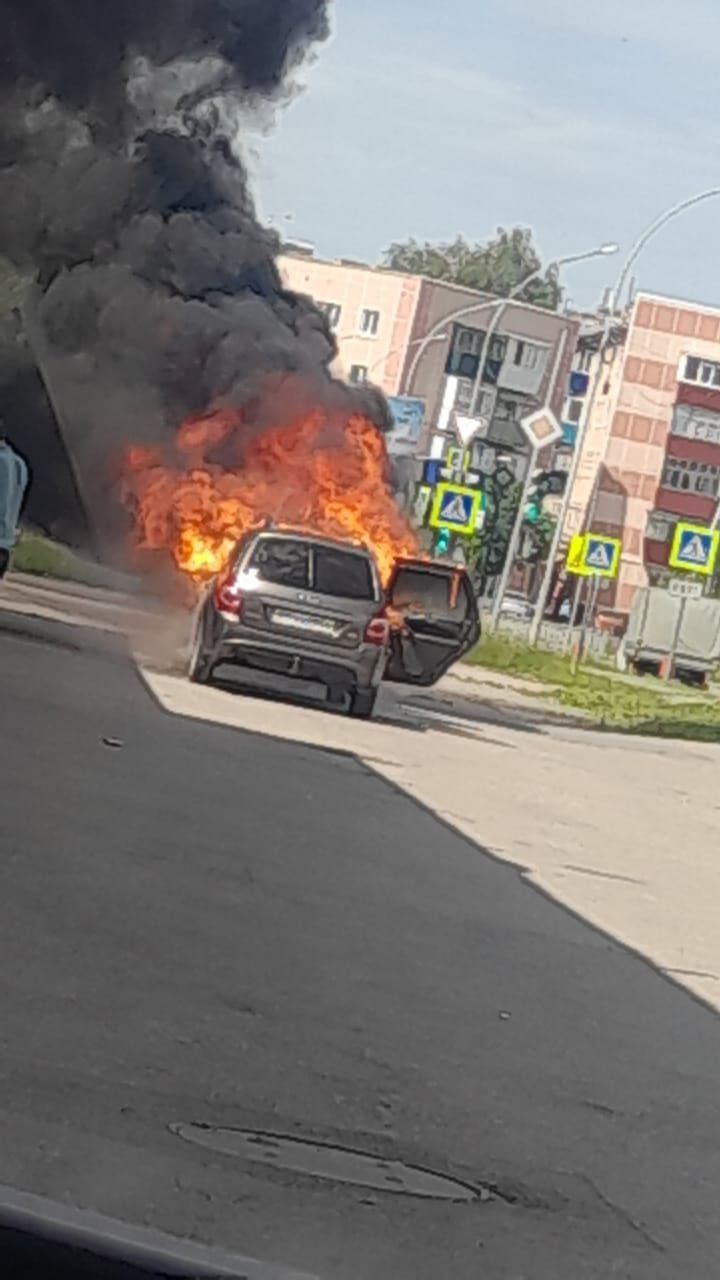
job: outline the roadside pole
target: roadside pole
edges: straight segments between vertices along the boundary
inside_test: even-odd
[[[533,446],[530,451],[527,470],[511,535],[506,554],[502,572],[494,595],[491,613],[491,629],[495,630],[497,626],[503,601],[505,596],[520,542],[525,516],[525,511],[533,481],[539,450]]]
[[[703,594],[703,585],[699,576],[695,575],[687,580],[671,579],[669,588],[670,596],[679,599],[678,615],[675,623],[669,652],[667,658],[662,666],[662,678],[668,683],[673,677],[675,669],[675,661],[679,647],[689,600],[701,598]]]
[[[572,648],[571,670],[573,675],[577,674],[578,665],[582,664],[585,660],[588,643],[589,622],[593,617],[599,591],[600,577],[596,575],[588,582],[583,617],[578,641]]]
[[[528,639],[531,646],[536,644],[551,589],[556,560],[562,539],[585,440],[602,380],[606,375],[606,366],[603,359],[603,355],[610,331],[611,317],[606,314],[601,335],[597,368],[581,425],[576,438],[565,491],[558,516],[532,621],[530,626]]]
[[[580,604],[581,592],[584,580],[581,576],[576,576],[574,586],[571,613],[568,620],[568,630],[564,649],[566,653],[572,649],[573,645],[573,636]]]
[[[591,583],[588,594],[588,604],[583,620],[583,628],[580,652],[580,659],[581,663],[585,661],[588,655],[590,637],[593,631],[601,580],[600,576],[596,574]]]
[[[528,467],[517,513],[501,576],[494,596],[491,617],[491,628],[496,628],[516,557],[525,516],[525,511],[539,455],[544,449],[556,443],[562,436],[562,431],[552,411],[552,400],[565,353],[569,331],[565,329],[561,334],[555,358],[548,382],[544,404],[537,412],[522,420],[520,424],[531,446],[528,461]]]
[[[663,678],[666,683],[671,682],[674,672],[676,655],[678,650],[687,606],[688,597],[684,595],[680,598],[678,614],[673,633],[670,649],[663,674]]]

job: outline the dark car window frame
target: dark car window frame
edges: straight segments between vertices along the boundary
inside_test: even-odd
[[[364,603],[372,603],[378,599],[378,590],[372,563],[369,556],[349,548],[337,548],[318,544],[311,547],[311,573],[312,591],[320,595],[353,600]],[[350,563],[354,560],[365,570],[367,591],[362,594],[345,590],[327,590],[319,583],[318,564],[322,558],[327,556],[329,560],[334,556],[341,557]]]
[[[310,545],[303,540],[279,534],[258,539],[250,550],[247,563],[247,568],[249,572],[255,571],[259,581],[271,586],[287,587],[298,590],[310,590],[311,577],[312,573],[311,550]],[[302,580],[295,581],[277,576],[266,576],[262,571],[265,566],[256,562],[265,550],[271,553],[271,547],[281,545],[294,548],[303,553],[304,565],[304,572]],[[288,557],[288,568],[291,568],[290,561]]]
[[[379,580],[374,562],[369,552],[351,547],[338,547],[278,533],[270,536],[256,537],[240,551],[236,563],[236,572],[246,571],[251,573],[261,567],[254,563],[261,547],[270,543],[294,544],[304,549],[307,555],[307,575],[303,583],[283,581],[258,575],[258,580],[270,586],[288,587],[295,590],[311,592],[329,599],[348,599],[360,603],[379,603],[382,597]],[[367,575],[367,593],[360,594],[344,591],[328,591],[317,585],[316,557],[323,554],[356,558],[363,566]]]

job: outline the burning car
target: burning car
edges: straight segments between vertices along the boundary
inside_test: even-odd
[[[450,566],[406,558],[396,564],[384,592],[373,556],[361,546],[292,531],[265,530],[242,538],[224,571],[206,588],[197,612],[189,666],[190,679],[200,683],[210,682],[216,669],[227,664],[324,684],[331,706],[347,703],[351,716],[371,717],[382,678],[424,685],[432,684],[479,638],[477,609],[467,574]]]

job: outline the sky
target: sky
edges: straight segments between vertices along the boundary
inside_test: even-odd
[[[443,241],[460,233],[475,242],[490,238],[498,226],[530,226],[545,261],[616,241],[620,254],[563,270],[566,295],[577,307],[592,307],[615,282],[624,256],[647,225],[673,204],[720,183],[720,6],[716,0],[483,0],[334,0],[334,35],[303,74],[300,90],[266,136],[252,135],[248,142],[248,162],[261,215],[280,229],[315,244],[317,255],[377,262],[389,243],[409,237]],[[720,305],[720,201],[717,197],[681,215],[658,233],[642,252],[634,274],[640,288]]]

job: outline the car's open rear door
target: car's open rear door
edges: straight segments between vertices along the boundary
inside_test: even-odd
[[[479,615],[470,579],[465,569],[450,564],[418,560],[401,560],[396,565],[386,593],[387,611],[391,624],[390,655],[385,674],[385,680],[428,686],[433,684],[478,641],[480,633]]]

